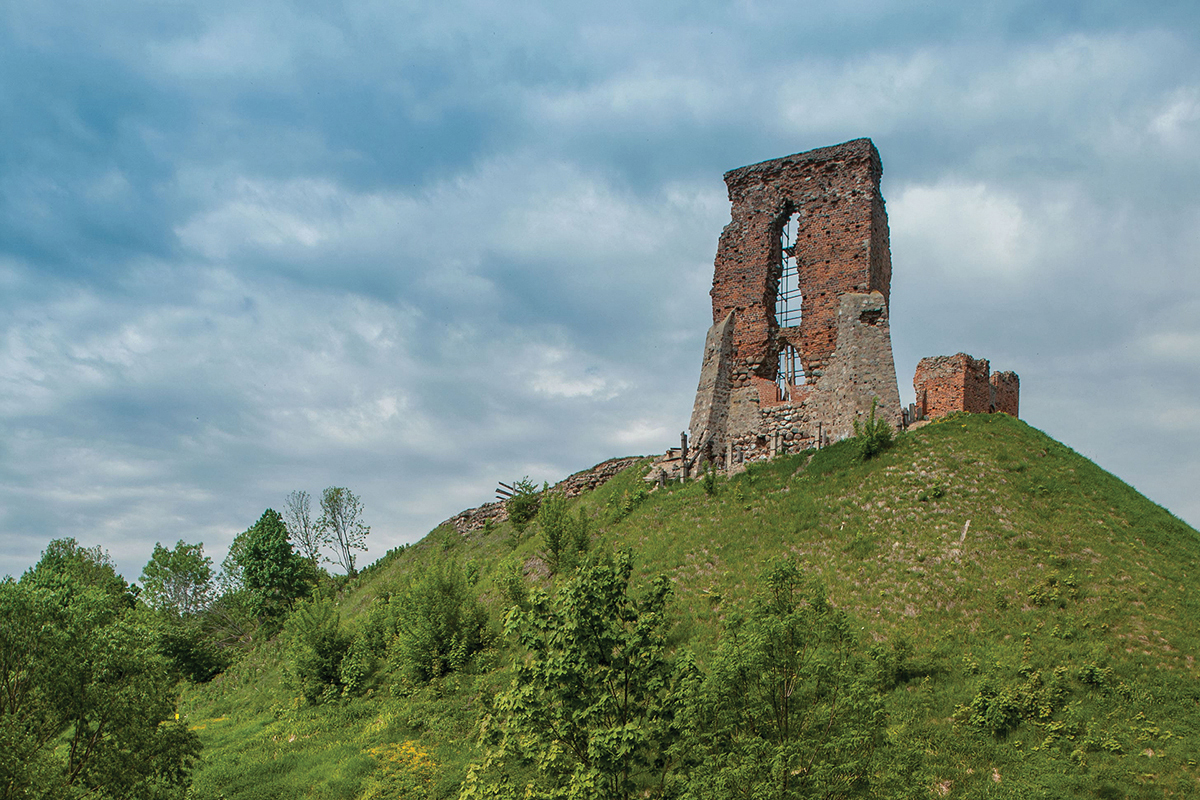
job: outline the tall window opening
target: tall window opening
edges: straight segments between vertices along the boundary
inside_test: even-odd
[[[799,212],[791,212],[785,221],[780,232],[780,276],[775,304],[775,319],[781,328],[800,326],[802,298],[799,279],[796,246],[799,230]],[[780,351],[776,380],[782,396],[786,397],[787,385],[798,386],[807,383],[799,351],[791,344],[785,344]]]

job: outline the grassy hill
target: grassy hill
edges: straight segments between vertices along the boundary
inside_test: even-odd
[[[1200,597],[1190,590],[1200,566],[1200,534],[1083,457],[1020,421],[1001,415],[955,415],[901,435],[890,450],[861,463],[852,441],[758,465],[707,490],[699,481],[644,493],[645,461],[570,504],[591,519],[592,552],[629,548],[634,552],[636,585],[665,573],[673,583],[671,645],[693,653],[702,668],[722,636],[722,621],[749,601],[771,559],[793,557],[825,584],[831,604],[850,614],[862,650],[892,653],[897,679],[885,696],[888,742],[914,747],[924,756],[917,779],[928,796],[963,798],[1088,797],[1186,797],[1200,794],[1200,670]],[[197,798],[359,798],[395,796],[400,778],[429,786],[435,796],[454,797],[470,763],[480,758],[479,726],[494,697],[511,682],[512,644],[497,634],[515,588],[553,585],[535,522],[519,538],[510,522],[461,536],[447,526],[373,564],[337,601],[340,632],[365,635],[388,601],[437,563],[458,563],[487,610],[495,639],[467,670],[425,682],[404,678],[386,658],[375,666],[358,694],[315,705],[306,704],[285,674],[287,635],[261,644],[213,682],[186,690],[182,709],[207,748],[191,794]]]

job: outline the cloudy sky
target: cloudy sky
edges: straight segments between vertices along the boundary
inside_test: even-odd
[[[0,574],[20,575],[52,537],[107,547],[128,579],[136,579],[156,542],[201,541],[218,562],[230,540],[292,490],[344,485],[361,495],[372,530],[366,562],[491,496],[497,480],[558,478],[612,456],[663,452],[687,424],[708,324],[713,253],[730,211],[721,174],[741,165],[869,135],[882,154],[893,254],[892,328],[902,399],[912,400],[911,375],[920,356],[966,351],[1021,374],[1023,418],[1114,472],[1193,525],[1200,525],[1200,24],[1195,0],[1179,2],[732,2],[359,2],[5,0],[0,22]]]

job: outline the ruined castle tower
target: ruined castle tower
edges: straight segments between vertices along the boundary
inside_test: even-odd
[[[705,459],[720,464],[745,461],[814,446],[821,439],[836,440],[852,435],[855,419],[865,419],[875,402],[877,416],[899,425],[901,410],[890,338],[888,312],[891,270],[887,216],[879,186],[882,169],[879,154],[868,138],[734,169],[725,175],[733,216],[719,239],[712,292],[713,327],[709,330],[690,427],[692,447]]]

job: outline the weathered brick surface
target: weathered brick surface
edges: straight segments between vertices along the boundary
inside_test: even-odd
[[[889,300],[891,268],[887,219],[879,186],[882,169],[879,155],[868,138],[739,168],[725,174],[733,217],[721,234],[716,260],[712,295],[714,323],[733,311],[737,318],[734,347],[754,375],[774,380],[778,354],[774,308],[782,261],[780,233],[791,213],[799,212],[799,229],[795,241],[802,291],[800,338],[801,359],[807,376],[822,370],[835,347],[838,300],[842,294],[878,291]]]
[[[714,325],[709,332],[690,428],[692,446],[701,464],[708,459],[726,467],[851,436],[856,421],[865,419],[876,403],[876,415],[898,426],[901,416],[889,323],[891,265],[887,216],[879,185],[882,169],[878,153],[866,138],[731,170],[725,175],[732,216],[720,235],[711,294]],[[1019,381],[1013,372],[990,374],[988,361],[961,354],[921,360],[914,377],[919,416],[935,417],[956,411],[985,413],[998,410],[1017,416]],[[783,247],[793,248],[801,297],[799,326],[781,328],[776,318],[776,302],[785,262]],[[780,352],[789,344],[798,351],[804,379],[799,386],[778,387]],[[781,243],[781,233],[794,214],[798,228],[794,241]]]
[[[921,417],[933,419],[955,412],[986,413],[1001,411],[1017,417],[1018,407],[1019,379],[1014,372],[1000,372],[989,376],[990,365],[987,359],[976,359],[965,353],[959,353],[953,356],[940,356],[921,359],[914,374],[914,387],[917,409]]]
[[[814,443],[819,432],[831,441],[852,435],[854,421],[869,414],[873,399],[878,402],[877,414],[897,425],[901,419],[888,317],[891,270],[887,217],[879,185],[882,169],[878,153],[868,138],[735,169],[725,175],[732,207],[731,220],[720,236],[711,291],[714,326],[710,331],[690,429],[694,446],[720,462],[731,447],[736,461],[751,460]],[[791,215],[798,214],[795,247],[801,296],[801,319],[798,327],[781,329],[774,314],[783,261],[780,233]],[[781,349],[788,342],[797,348],[806,382],[783,393],[775,386]]]
[[[994,411],[1006,413],[1014,417],[1019,417],[1019,379],[1016,373],[1011,371],[992,373],[990,380],[992,392]]]

